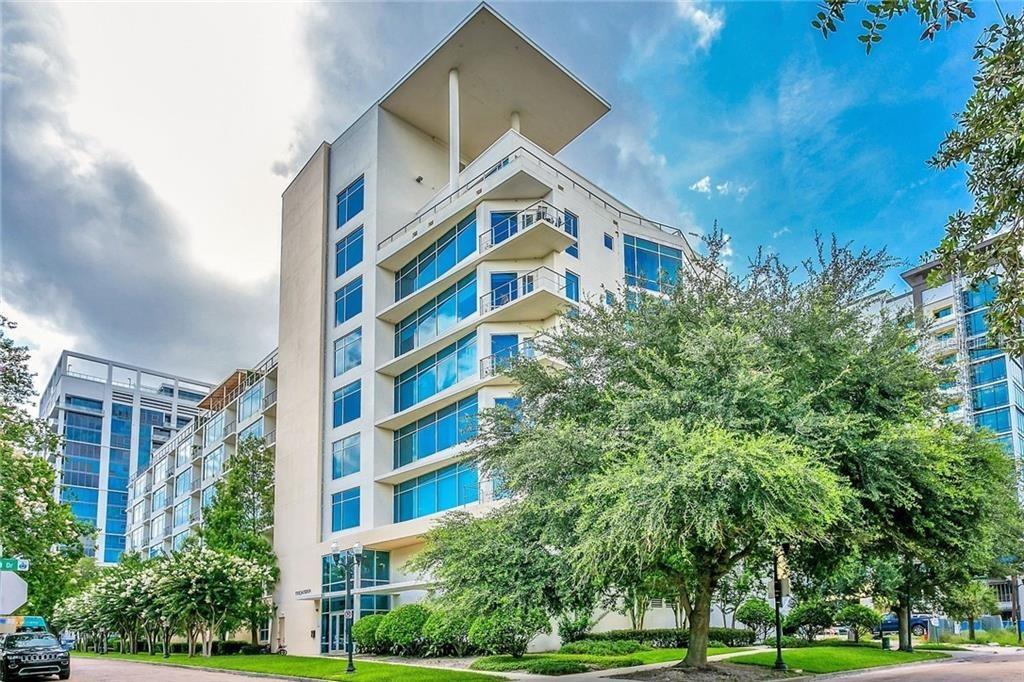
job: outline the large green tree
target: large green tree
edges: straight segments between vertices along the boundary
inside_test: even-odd
[[[82,556],[81,537],[92,530],[76,521],[69,505],[57,501],[54,496],[57,482],[55,471],[43,455],[56,451],[60,441],[44,421],[32,418],[23,407],[33,396],[32,374],[28,369],[28,348],[17,345],[10,335],[15,324],[0,315],[0,548],[4,556],[17,556],[31,560],[30,570],[22,575],[28,584],[28,600],[20,612],[52,617],[54,605],[73,589],[69,584],[75,562]]]
[[[969,640],[975,641],[975,619],[982,615],[996,613],[998,609],[998,603],[995,592],[989,585],[982,581],[976,580],[969,580],[963,584],[955,587],[942,596],[941,603],[946,613],[951,617],[957,619],[964,619],[968,621]]]
[[[973,93],[957,117],[957,127],[948,133],[929,163],[939,169],[966,165],[968,188],[975,200],[971,209],[957,211],[947,220],[946,235],[937,251],[949,273],[960,271],[977,282],[989,277],[995,264],[1001,271],[997,295],[990,312],[990,328],[1017,356],[1024,353],[1024,150],[1024,22],[1019,15],[1007,14],[996,4],[1001,19],[984,29],[976,44],[973,56],[977,66]],[[862,31],[858,38],[869,52],[880,41],[890,22],[902,16],[917,17],[923,28],[921,39],[933,40],[942,30],[976,17],[970,0],[880,0],[864,3],[847,0],[825,0],[812,24],[827,38],[856,10],[861,18]]]
[[[241,441],[227,464],[228,468],[224,478],[218,483],[213,504],[206,511],[203,538],[208,547],[241,557],[262,567],[268,577],[262,593],[254,594],[240,616],[249,628],[252,645],[258,644],[258,630],[272,614],[268,596],[279,573],[270,535],[273,524],[274,484],[274,454],[262,438],[248,437]]]

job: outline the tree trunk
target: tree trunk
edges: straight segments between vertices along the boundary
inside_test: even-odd
[[[708,575],[699,576],[698,584],[689,616],[690,626],[687,653],[682,666],[698,668],[707,666],[707,650],[709,638],[710,615],[713,593],[712,578]]]
[[[684,629],[690,622],[692,611],[692,607],[686,587],[685,577],[677,576],[677,583],[679,594],[679,606],[682,611],[682,622],[677,626]]]
[[[899,604],[898,610],[899,620],[899,648],[904,651],[910,648],[910,631],[909,627],[910,615],[910,607],[905,598],[901,598]]]
[[[171,631],[169,627],[164,627],[162,634],[162,639],[163,657],[168,658],[170,654],[170,647]]]
[[[259,645],[258,633],[258,629],[257,625],[254,621],[250,623],[250,627],[251,645],[255,647]]]
[[[969,641],[975,641],[975,637],[974,616],[968,616],[968,625]]]

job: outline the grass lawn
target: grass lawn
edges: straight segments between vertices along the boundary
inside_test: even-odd
[[[348,680],[412,682],[443,682],[447,680],[481,680],[493,682],[496,677],[473,673],[437,668],[417,667],[362,661],[356,661],[357,672],[349,675],[345,671],[347,661],[338,658],[269,655],[229,655],[206,658],[199,657],[189,658],[184,654],[172,654],[169,659],[163,659],[159,654],[152,656],[145,654],[136,655],[111,653],[103,657],[157,664],[165,662],[180,665],[259,673],[284,676],[295,676],[328,680]],[[99,657],[92,653],[73,652],[74,657]]]
[[[529,654],[517,659],[510,656],[490,656],[479,659],[471,665],[472,669],[500,672],[523,671],[538,674],[549,674],[553,675],[577,673],[589,670],[608,669],[682,660],[686,654],[686,648],[664,648],[647,650],[615,656],[605,656],[585,654],[542,653]],[[708,648],[708,656],[743,650],[743,648]]]
[[[828,673],[944,658],[949,656],[941,652],[931,651],[917,651],[913,652],[889,651],[866,647],[812,647],[784,650],[783,655],[785,661],[791,670],[801,670],[812,673]],[[776,655],[773,650],[729,659],[729,663],[758,665],[770,667],[774,665]]]

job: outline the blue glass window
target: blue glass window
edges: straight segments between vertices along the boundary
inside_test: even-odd
[[[609,233],[604,233],[603,238],[604,246],[610,250],[614,250],[614,240],[613,236],[608,234]]]
[[[358,366],[361,364],[361,327],[334,341],[334,376],[338,376],[349,370]]]
[[[211,485],[203,489],[201,496],[201,505],[202,509],[206,509],[214,502],[216,495],[216,485]]]
[[[627,286],[638,286],[654,291],[665,291],[677,282],[678,272],[682,265],[682,250],[630,235],[623,235],[626,282]]]
[[[175,480],[175,496],[179,496],[185,494],[190,491],[192,479],[192,470],[189,469],[178,475]]]
[[[339,193],[337,197],[337,227],[341,227],[364,209],[364,179],[361,175],[360,177]]]
[[[987,348],[983,348],[973,349],[969,351],[970,360],[975,361],[1002,354],[1003,352],[999,347],[989,347]]]
[[[968,337],[984,334],[988,332],[987,313],[985,310],[981,310],[968,314],[965,318],[966,333]]]
[[[204,434],[204,446],[208,447],[223,439],[226,425],[225,420],[225,413],[221,411],[207,422]]]
[[[96,527],[98,515],[98,500],[99,490],[91,488],[63,485],[61,489],[61,501],[70,504],[73,513],[78,520],[86,522]]]
[[[952,339],[954,336],[954,331],[950,330],[937,335],[936,336],[936,341],[944,341]]]
[[[360,435],[356,433],[334,442],[332,446],[332,478],[337,479],[358,472],[360,468]]]
[[[580,300],[580,286],[579,277],[577,274],[567,270],[566,273],[566,296],[571,300],[577,302]]]
[[[448,388],[461,381],[477,374],[476,334],[473,332],[399,375],[395,382],[394,395],[395,411],[402,411]]]
[[[517,213],[514,211],[491,211],[491,220],[492,240],[494,245],[500,243],[517,233],[518,227]]]
[[[476,216],[475,212],[464,218],[454,227],[401,268],[395,275],[395,301],[400,300],[439,278],[468,256],[476,251]]]
[[[262,409],[263,396],[264,392],[264,385],[262,381],[261,382],[247,390],[242,396],[239,401],[238,414],[238,421],[241,422],[245,420]]]
[[[264,432],[263,430],[264,422],[262,417],[240,431],[238,435],[238,440],[240,443],[244,441],[248,438],[262,438]]]
[[[335,326],[341,324],[362,312],[362,276],[357,278],[343,286],[336,292],[335,301]]]
[[[975,415],[975,423],[978,428],[987,428],[994,432],[999,433],[1005,432],[1010,430],[1010,418],[1009,409],[1001,409],[990,412]]]
[[[473,438],[477,432],[478,397],[474,394],[395,431],[393,435],[394,455],[394,467],[397,468],[442,451]]]
[[[1007,383],[1004,381],[973,390],[973,408],[978,411],[1004,406],[1009,404],[1009,393]]]
[[[1000,356],[989,360],[972,365],[971,370],[971,380],[973,385],[982,385],[1006,378],[1006,365],[1004,357]]]
[[[477,299],[476,276],[474,271],[405,318],[395,328],[395,353],[396,357],[423,345],[477,312]]]
[[[965,307],[969,310],[988,306],[995,299],[996,291],[997,278],[993,277],[981,283],[969,291],[962,294]]]
[[[65,406],[68,408],[81,408],[87,410],[98,412],[103,412],[103,401],[86,398],[70,395],[65,395]]]
[[[520,295],[525,295],[533,291],[534,281],[532,277],[521,276],[517,272],[493,272],[490,277],[491,291],[491,305],[494,309],[516,300]]]
[[[362,225],[338,241],[336,245],[336,277],[339,277],[363,260],[363,235],[364,231]]]
[[[360,491],[359,487],[332,494],[332,533],[360,526]]]
[[[394,492],[394,516],[396,522],[410,520],[450,509],[477,501],[479,496],[478,477],[475,465],[467,463],[458,463],[396,485]]]
[[[337,427],[359,418],[361,413],[361,391],[360,382],[357,381],[333,392],[333,426]]]
[[[952,306],[946,306],[934,312],[934,319],[940,319],[948,317],[952,314]]]
[[[566,210],[565,213],[565,231],[578,241],[575,241],[565,249],[566,253],[577,258],[579,257],[579,251],[578,240],[579,234],[578,223],[579,221],[578,216]]]
[[[174,506],[173,519],[173,525],[176,527],[188,524],[190,520],[191,504],[191,500],[186,500]]]

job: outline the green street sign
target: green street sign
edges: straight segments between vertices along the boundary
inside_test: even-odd
[[[0,558],[0,571],[26,571],[29,569],[30,563],[28,559],[10,558]]]

